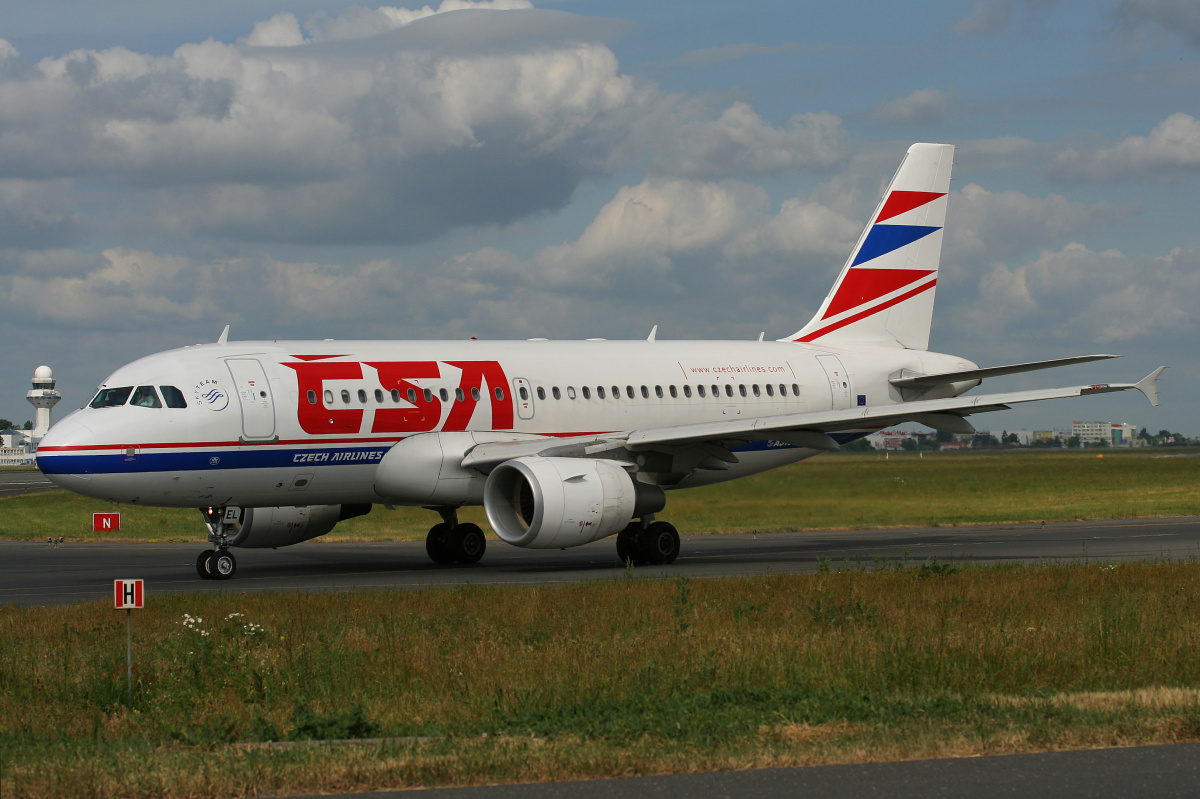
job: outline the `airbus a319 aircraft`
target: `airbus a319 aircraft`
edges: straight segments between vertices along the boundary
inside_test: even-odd
[[[428,555],[438,563],[474,563],[483,556],[487,542],[480,527],[456,519],[459,507],[482,504],[495,535],[514,546],[545,549],[579,546],[615,534],[618,557],[636,564],[671,564],[681,547],[675,527],[654,517],[666,507],[665,491],[717,483],[793,463],[832,450],[885,426],[908,421],[955,433],[974,432],[967,416],[1026,402],[1136,389],[1157,406],[1157,382],[1165,366],[1134,384],[1105,384],[963,396],[985,378],[1116,357],[1094,355],[984,368],[959,356],[927,352],[954,150],[950,144],[913,144],[817,314],[799,332],[778,341],[683,341],[563,341],[227,341],[186,347],[139,359],[108,376],[88,405],[56,423],[38,446],[37,465],[57,485],[97,499],[144,505],[200,508],[213,548],[200,553],[196,567],[204,578],[227,579],[237,570],[231,547],[287,547],[327,533],[340,521],[368,513],[374,504],[422,506],[441,514],[426,538]]]

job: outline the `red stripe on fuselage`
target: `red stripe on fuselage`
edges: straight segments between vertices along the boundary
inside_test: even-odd
[[[389,437],[383,438],[296,439],[259,444],[246,444],[237,441],[225,442],[130,443],[95,445],[72,447],[39,447],[39,452],[71,453],[87,451],[124,450],[129,448],[146,449],[170,449],[256,448],[312,445],[345,444],[397,443],[407,437]],[[550,437],[601,436],[622,431],[589,431],[585,432],[546,432],[529,434]],[[480,431],[473,432],[511,432],[509,431]]]

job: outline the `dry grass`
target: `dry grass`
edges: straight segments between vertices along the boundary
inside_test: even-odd
[[[136,618],[137,669],[133,704],[124,700],[124,617],[102,602],[68,608],[0,608],[0,774],[4,796],[131,795],[186,797],[578,778],[1200,740],[1200,566],[1193,564],[947,570],[918,568],[700,581],[621,580],[557,587],[481,587],[342,595],[152,596]],[[432,737],[428,743],[258,749],[232,746],[240,742],[294,737],[303,726],[298,706],[325,725],[316,737],[343,737],[360,708],[364,735]]]

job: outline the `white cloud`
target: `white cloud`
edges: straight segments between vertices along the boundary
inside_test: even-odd
[[[1118,0],[1116,13],[1125,29],[1134,29],[1146,24],[1153,25],[1164,33],[1181,35],[1192,47],[1200,47],[1200,6],[1193,0]]]
[[[952,195],[949,202],[943,262],[949,270],[977,269],[984,264],[1015,258],[1044,247],[1053,246],[1087,231],[1098,222],[1111,221],[1119,212],[1105,206],[1089,206],[1069,201],[1061,195],[1054,194],[1038,198],[1014,191],[992,192],[973,182]]]
[[[873,116],[877,121],[894,122],[927,122],[939,120],[947,115],[955,96],[950,92],[934,89],[921,89],[906,97],[897,99],[884,104],[875,111]]]
[[[205,290],[205,280],[190,270],[187,259],[175,256],[163,256],[122,248],[104,250],[102,262],[81,276],[49,276],[16,275],[9,280],[8,300],[21,314],[65,327],[108,330],[129,329],[201,319],[212,313],[212,292]]]
[[[767,124],[747,103],[735,102],[716,120],[687,121],[678,131],[655,164],[661,170],[680,177],[697,178],[775,174],[794,169],[832,167],[843,158],[842,145],[844,137],[839,118],[827,113],[796,114],[785,128]]]
[[[1051,173],[1062,179],[1072,181],[1099,181],[1157,179],[1174,179],[1180,172],[1200,170],[1200,121],[1185,113],[1175,113],[1164,120],[1144,136],[1128,136],[1113,144],[1064,146],[1058,150],[1050,166]]]
[[[0,247],[11,248],[41,247],[56,243],[68,242],[79,235],[81,226],[71,182],[66,180],[35,181],[18,179],[0,179]]]
[[[1196,330],[1195,306],[1200,300],[1200,249],[1177,249],[1164,256],[1134,259],[1115,249],[1095,251],[1079,243],[1071,243],[1058,250],[1045,250],[1035,259],[1016,268],[999,263],[981,277],[978,301],[959,310],[958,324],[982,327],[992,336],[1030,334],[1066,342],[1123,342],[1165,335],[1184,335]]]
[[[297,19],[294,14],[287,12],[278,14],[267,20],[256,23],[251,33],[245,41],[249,46],[282,47],[296,46],[304,43],[305,39]]]
[[[1014,17],[1019,17],[1026,21],[1040,17],[1045,11],[1057,4],[1060,0],[978,0],[970,13],[955,24],[955,31],[961,35],[976,33],[987,35],[995,35],[1007,28]]]
[[[468,0],[443,0],[436,10],[428,5],[414,9],[386,6],[370,9],[353,5],[334,18],[320,11],[305,23],[314,41],[328,41],[360,39],[397,29],[434,15],[463,10],[520,10],[533,8],[533,4],[527,0],[482,0],[475,2]]]
[[[523,2],[469,3],[449,0],[436,11],[402,12],[390,31],[369,36],[379,25],[362,20],[388,17],[388,8],[313,23],[323,41],[305,40],[293,14],[281,14],[256,26],[243,47],[209,40],[179,47],[171,57],[148,56],[122,48],[76,52],[42,61],[23,75],[0,70],[0,178],[86,177],[159,189],[163,223],[169,230],[254,239],[281,238],[301,230],[308,241],[406,241],[434,236],[460,225],[499,223],[563,205],[583,178],[609,171],[635,154],[627,144],[643,119],[659,114],[650,89],[641,89],[620,73],[615,56],[601,43],[587,40],[612,28],[608,22],[531,9]]]

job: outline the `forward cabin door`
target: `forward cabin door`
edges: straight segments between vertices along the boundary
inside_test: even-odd
[[[518,417],[524,420],[532,419],[534,414],[534,400],[531,386],[528,380],[524,378],[513,378],[512,383],[515,403]]]
[[[263,367],[257,359],[246,358],[226,359],[227,366],[233,379],[234,391],[239,400],[243,419],[243,441],[266,441],[275,439],[275,418],[271,388]]]
[[[828,379],[831,393],[832,410],[848,409],[852,406],[851,397],[851,388],[848,375],[843,365],[838,357],[833,355],[820,355],[815,357],[823,369]]]

